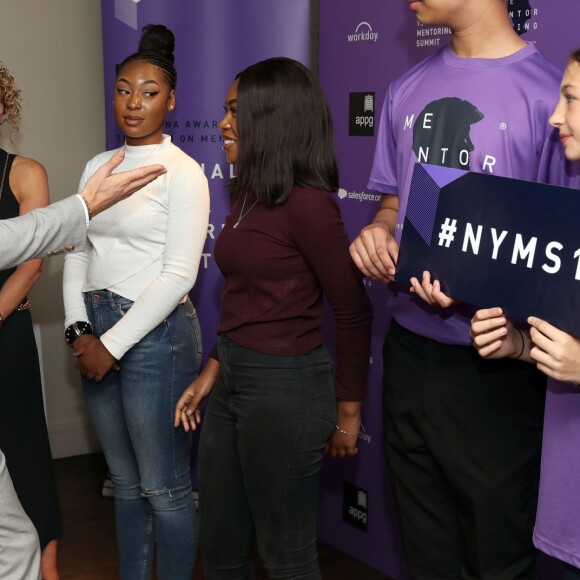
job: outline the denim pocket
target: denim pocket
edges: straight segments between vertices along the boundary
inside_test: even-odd
[[[191,312],[187,313],[187,316],[192,327],[194,333],[197,349],[198,354],[201,356],[203,353],[203,347],[201,330],[197,313],[195,307],[191,306]]]
[[[332,363],[329,361],[326,363],[317,365],[311,368],[312,375],[315,380],[314,388],[317,405],[320,418],[334,427],[337,420],[337,403],[335,393],[335,375]]]

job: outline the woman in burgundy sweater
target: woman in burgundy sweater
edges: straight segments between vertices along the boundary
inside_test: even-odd
[[[218,341],[203,372],[184,392],[175,411],[175,425],[195,430],[201,419],[199,404],[212,390],[200,442],[199,470],[201,545],[205,578],[250,578],[249,552],[255,532],[260,555],[272,578],[319,579],[316,539],[319,474],[324,451],[335,457],[355,456],[360,423],[360,409],[366,386],[372,311],[359,273],[349,257],[348,240],[333,193],[339,186],[330,113],[324,95],[310,71],[294,59],[274,58],[254,64],[238,75],[226,97],[224,117],[220,124],[227,160],[237,166],[237,176],[231,183],[231,212],[215,244],[215,259],[225,277]],[[322,344],[323,296],[333,309],[336,328],[336,370]]]

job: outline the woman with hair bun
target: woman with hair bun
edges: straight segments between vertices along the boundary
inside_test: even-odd
[[[174,37],[170,30],[159,24],[144,27],[138,52],[127,57],[117,68],[113,105],[116,121],[125,136],[125,159],[119,170],[132,169],[156,162],[165,165],[167,173],[126,200],[91,220],[88,230],[88,250],[65,258],[64,278],[65,338],[72,349],[81,373],[86,404],[106,457],[114,489],[117,537],[122,580],[151,579],[153,555],[156,551],[159,580],[191,580],[197,547],[197,516],[191,488],[190,464],[191,434],[172,429],[172,413],[181,392],[198,374],[202,349],[197,313],[188,296],[196,278],[207,229],[209,214],[209,194],[207,181],[200,166],[171,142],[171,138],[162,132],[167,112],[175,107],[176,71],[174,65]],[[88,178],[112,153],[104,152],[88,162],[80,184],[81,189]]]

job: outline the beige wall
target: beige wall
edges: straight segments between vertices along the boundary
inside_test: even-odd
[[[79,178],[87,160],[105,147],[103,71],[100,0],[20,0],[3,2],[0,29],[0,58],[13,74],[23,96],[23,115],[20,131],[10,143],[9,126],[0,126],[0,147],[39,160],[47,168],[52,201],[57,200],[76,192]],[[78,374],[74,368],[71,354],[63,339],[62,257],[45,260],[41,279],[30,295],[34,322],[40,324],[49,432],[54,456],[60,457],[85,453],[98,448],[85,412]],[[25,409],[15,409],[22,417],[26,421]]]

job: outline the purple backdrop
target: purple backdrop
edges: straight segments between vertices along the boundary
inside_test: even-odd
[[[338,196],[349,237],[354,238],[363,226],[371,221],[378,208],[378,199],[366,190],[375,144],[374,131],[388,83],[408,68],[450,40],[448,30],[440,27],[425,27],[418,24],[406,2],[378,0],[320,0],[320,78],[332,108],[341,176],[341,189]],[[366,432],[357,459],[341,463],[326,462],[323,478],[322,511],[320,534],[323,539],[397,579],[408,578],[403,560],[396,511],[383,459],[380,418],[382,369],[381,356],[382,341],[388,325],[388,314],[383,306],[384,287],[367,280],[367,287],[373,301],[375,315],[368,395],[362,413]],[[525,40],[535,43],[554,64],[563,69],[568,54],[580,44],[577,24],[580,20],[580,1],[569,0],[507,0],[514,25]],[[553,580],[557,576],[547,560],[542,559],[543,578]]]
[[[179,74],[176,109],[168,118],[167,131],[176,143],[203,165],[211,186],[212,204],[208,237],[196,287],[192,294],[199,312],[206,352],[212,347],[218,318],[221,278],[212,258],[214,241],[228,209],[224,185],[232,172],[221,150],[217,125],[221,117],[224,96],[236,73],[253,62],[272,56],[285,55],[308,64],[309,0],[195,0],[102,0],[105,82],[107,110],[107,147],[113,148],[122,144],[110,109],[116,64],[136,49],[141,27],[150,22],[167,24],[176,34],[176,65]],[[449,39],[445,30],[418,26],[405,2],[378,0],[320,0],[320,77],[333,112],[338,156],[341,170],[341,188],[337,195],[351,239],[374,217],[379,199],[366,189],[374,148],[374,125],[389,81]],[[368,395],[363,414],[364,431],[356,460],[325,461],[322,480],[320,535],[325,540],[398,580],[407,578],[398,531],[397,516],[383,459],[380,415],[381,347],[389,316],[382,307],[383,287],[367,281],[375,312]],[[580,38],[575,29],[580,19],[580,2],[573,0],[541,0],[508,0],[514,21],[525,39],[536,43],[548,58],[562,68],[568,53],[580,43]],[[556,576],[546,572],[543,578],[553,580]]]

